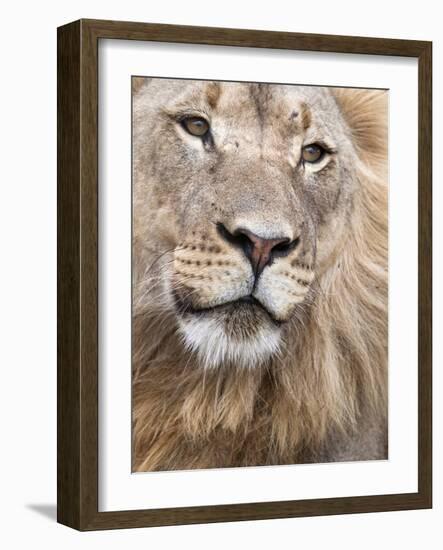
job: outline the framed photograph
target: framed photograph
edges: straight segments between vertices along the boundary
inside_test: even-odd
[[[58,28],[58,522],[80,530],[89,530],[429,508],[432,504],[431,343],[431,89],[431,42],[89,20],[81,20]]]

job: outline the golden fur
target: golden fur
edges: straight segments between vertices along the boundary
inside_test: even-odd
[[[185,345],[178,323],[177,310],[162,298],[171,294],[171,286],[152,292],[170,270],[189,269],[176,286],[180,293],[187,282],[194,279],[193,296],[210,296],[205,277],[216,279],[212,272],[203,271],[202,262],[214,263],[222,257],[225,271],[247,268],[204,226],[198,234],[198,243],[204,237],[212,255],[192,256],[185,243],[197,242],[186,236],[168,203],[167,192],[149,191],[155,173],[145,177],[146,167],[159,162],[170,163],[176,140],[160,133],[155,136],[162,157],[146,151],[146,120],[147,106],[157,97],[156,111],[163,110],[161,90],[138,81],[134,109],[134,293],[133,339],[133,470],[140,471],[205,468],[387,458],[387,158],[386,143],[387,97],[385,92],[347,89],[327,90],[327,100],[336,102],[339,138],[347,152],[341,168],[345,178],[352,171],[349,196],[338,209],[317,217],[319,227],[314,247],[299,252],[289,265],[284,258],[268,271],[276,276],[278,267],[287,280],[300,278],[305,266],[312,266],[312,280],[307,278],[298,288],[307,290],[301,302],[294,302],[288,310],[274,308],[283,321],[278,351],[246,368],[231,359],[208,369],[195,349]],[[219,94],[229,94],[215,85],[206,91],[209,104],[217,104]],[[189,165],[177,161],[174,175],[185,180]],[[331,226],[341,237],[330,247],[324,233],[332,235]],[[222,210],[229,203],[220,198],[212,207]],[[201,92],[201,85],[190,84],[194,97]],[[247,317],[244,325],[254,331],[255,324]],[[313,102],[309,112],[315,117],[317,104]],[[312,124],[306,117],[303,110],[303,125]],[[242,104],[238,96],[237,108],[241,112]],[[155,174],[164,173],[156,164]],[[285,293],[293,290],[285,283]],[[296,271],[291,278],[291,264]],[[266,98],[266,109],[272,100]],[[186,194],[192,194],[191,184]]]

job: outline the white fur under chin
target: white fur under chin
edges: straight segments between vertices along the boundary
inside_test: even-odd
[[[216,368],[223,364],[233,364],[241,368],[254,368],[261,364],[272,356],[279,353],[281,341],[279,328],[275,327],[264,327],[247,340],[236,340],[228,336],[224,330],[222,321],[216,319],[197,317],[193,319],[180,320],[179,328],[185,347],[196,354],[204,368],[209,369]]]

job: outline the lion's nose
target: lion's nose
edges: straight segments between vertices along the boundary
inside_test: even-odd
[[[276,256],[285,256],[298,245],[300,239],[298,238],[291,241],[290,237],[283,236],[275,238],[264,238],[259,236],[247,229],[242,227],[236,228],[232,233],[220,222],[217,226],[220,235],[228,242],[242,249],[244,253],[251,263],[255,276],[258,277],[266,266],[271,264]]]

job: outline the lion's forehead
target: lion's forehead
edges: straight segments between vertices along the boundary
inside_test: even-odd
[[[330,122],[340,118],[334,99],[328,89],[305,86],[280,85],[253,83],[216,82],[191,82],[178,93],[170,98],[177,107],[193,107],[209,114],[213,122],[223,126],[225,133],[237,133],[239,129],[249,132],[255,136],[273,133],[286,137],[303,133],[310,127],[326,130]]]

